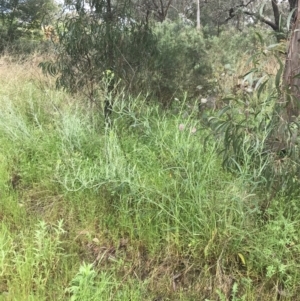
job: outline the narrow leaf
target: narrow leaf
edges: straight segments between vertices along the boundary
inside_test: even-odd
[[[266,4],[265,2],[260,8],[259,12],[259,16],[262,17],[263,17],[263,14],[264,8]]]
[[[255,88],[256,90],[257,88],[257,97],[260,98],[261,94],[263,91],[265,87],[269,80],[268,79],[266,80],[262,83],[259,85],[257,84]]]
[[[255,32],[255,34],[258,38],[262,46],[264,43],[264,41],[261,34],[257,32]]]
[[[240,253],[238,253],[238,255],[243,265],[246,266],[246,262],[244,256]]]
[[[277,44],[272,44],[267,47],[268,50],[272,49],[281,45],[280,43],[275,43]]]
[[[294,13],[296,8],[294,8],[289,14],[287,20],[287,30],[290,31],[290,29],[291,19]]]
[[[275,77],[275,85],[278,92],[279,94],[280,90],[280,83],[284,69],[284,66],[280,58],[276,55],[275,56],[276,58],[279,63],[280,67],[277,72],[276,76]]]

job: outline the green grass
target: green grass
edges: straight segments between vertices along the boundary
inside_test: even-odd
[[[285,198],[279,195],[268,207],[268,219],[263,218],[260,207],[265,195],[255,192],[255,185],[243,173],[234,175],[223,170],[218,140],[205,140],[208,134],[192,111],[187,115],[185,101],[177,108],[178,114],[162,112],[158,107],[146,105],[141,99],[117,99],[113,113],[114,126],[106,129],[100,113],[86,108],[81,101],[42,85],[37,80],[19,76],[16,80],[8,76],[2,78],[0,88],[0,220],[0,300],[183,300],[264,300],[296,300],[299,292],[299,241],[300,207],[296,198],[287,204]],[[183,131],[179,130],[179,124],[186,124]],[[189,131],[194,127],[198,130],[194,134]],[[17,70],[23,66],[11,65]]]

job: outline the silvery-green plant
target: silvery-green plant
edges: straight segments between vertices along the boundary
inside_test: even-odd
[[[71,295],[70,301],[81,301],[94,300],[93,296],[94,296],[96,291],[95,284],[95,279],[97,274],[92,264],[88,264],[84,263],[80,266],[79,271],[76,275],[72,280],[70,285],[66,290],[66,292],[70,293]]]

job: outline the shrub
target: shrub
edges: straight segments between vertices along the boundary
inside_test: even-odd
[[[93,102],[106,97],[107,93],[116,89],[116,83],[119,83],[118,88],[124,88],[130,93],[136,95],[149,93],[166,106],[170,104],[175,94],[182,94],[187,91],[190,96],[194,95],[196,87],[200,84],[205,86],[205,76],[211,73],[205,50],[204,40],[200,33],[191,27],[179,22],[166,22],[152,26],[142,23],[138,23],[128,19],[124,26],[124,17],[120,17],[111,24],[107,22],[100,22],[97,16],[81,13],[76,16],[64,19],[57,27],[59,42],[57,46],[57,56],[54,62],[44,62],[41,66],[43,70],[53,75],[58,74],[57,86],[62,87],[72,93],[81,92]],[[106,76],[107,70],[112,70],[115,80],[107,85]]]
[[[173,22],[164,21],[166,22],[158,24],[154,27],[154,32],[158,40],[157,44],[158,50],[157,56],[153,58],[153,68],[149,71],[151,74],[150,88],[166,106],[172,101],[175,95],[183,95],[186,91],[189,97],[195,96],[198,85],[206,87],[208,83],[207,78],[211,73],[210,62],[209,64],[208,55],[205,49],[205,42],[201,33],[191,26],[185,24],[181,21]]]

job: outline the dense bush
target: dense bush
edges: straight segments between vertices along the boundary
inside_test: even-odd
[[[58,7],[55,1],[49,0],[28,0],[24,1],[16,0],[1,0],[0,11],[1,11],[0,20],[0,53],[4,51],[18,55],[25,55],[35,50],[42,38],[41,25],[47,24],[53,20],[53,16]]]
[[[63,88],[72,93],[80,91],[88,97],[91,101],[95,101],[101,96],[102,92],[106,92],[107,85],[106,71],[111,70],[115,81],[121,80],[124,85],[130,88],[134,85],[135,75],[142,69],[148,67],[147,63],[152,54],[156,44],[155,39],[151,31],[146,24],[138,24],[129,20],[126,26],[124,26],[124,19],[117,19],[113,22],[100,22],[97,15],[90,15],[83,12],[82,13],[72,17],[67,16],[62,19],[56,28],[58,39],[56,50],[56,58],[51,62],[46,62],[41,65],[43,69],[52,75],[58,74],[57,82],[57,86]]]
[[[165,22],[156,25],[154,29],[157,39],[158,55],[152,59],[154,60],[153,68],[149,71],[151,80],[149,84],[151,88],[151,91],[155,91],[156,95],[166,104],[170,103],[175,95],[181,95],[186,92],[190,96],[194,96],[197,90],[197,86],[207,86],[209,77],[211,73],[210,63],[208,59],[208,55],[205,49],[205,42],[202,34],[193,27],[185,24],[181,21],[176,22]]]
[[[101,95],[107,94],[107,85],[106,70],[111,70],[114,75],[114,83],[119,83],[119,87],[135,95],[142,94],[150,94],[166,106],[171,103],[174,96],[186,92],[190,95],[194,94],[198,85],[205,85],[206,81],[204,76],[210,74],[210,67],[205,50],[205,45],[201,34],[191,27],[179,22],[166,22],[152,26],[126,19],[126,26],[123,18],[116,19],[113,23],[105,22],[99,22],[97,17],[82,13],[74,17],[65,19],[61,23],[57,28],[59,39],[56,61],[42,63],[43,69],[49,73],[54,75],[58,74],[57,85],[73,93],[80,91],[87,95],[90,100],[95,101],[101,99]]]
[[[261,39],[267,44],[271,44],[277,42],[271,32],[266,32],[258,26],[256,27],[250,27],[243,30],[243,32],[238,31],[233,28],[228,28],[222,32],[221,32],[219,36],[205,36],[207,43],[207,48],[212,51],[208,52],[212,55],[214,55],[217,60],[223,62],[224,64],[229,63],[233,63],[239,61],[240,57],[245,53],[253,54],[261,45]]]
[[[261,28],[257,27],[258,28],[246,28],[242,33],[232,28],[230,28],[223,32],[218,36],[207,36],[205,40],[206,42],[206,46],[212,66],[214,78],[219,78],[223,73],[228,77],[225,78],[226,86],[232,88],[232,85],[238,84],[238,77],[242,77],[244,73],[248,72],[252,66],[250,58],[252,56],[263,50],[261,41],[267,45],[276,43],[274,36],[268,32],[264,32]],[[262,70],[264,65],[268,65],[269,59],[265,62],[260,60]],[[231,83],[230,76],[234,76],[235,83]]]

